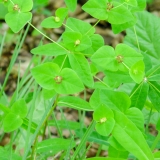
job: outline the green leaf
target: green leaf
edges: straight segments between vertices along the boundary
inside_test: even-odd
[[[159,132],[160,130],[160,119],[158,119],[158,121],[156,125],[156,128]]]
[[[130,68],[129,73],[132,78],[135,82],[139,84],[141,81],[142,83],[142,81],[144,78],[145,72],[144,74],[145,68],[145,66],[143,61],[139,61],[136,63]]]
[[[31,50],[31,53],[34,54],[42,55],[51,56],[55,56],[67,54],[69,51],[68,51],[60,45],[55,43],[50,43],[48,44],[44,44],[46,45],[39,46]]]
[[[108,153],[108,157],[117,158],[123,158],[127,159],[128,158],[128,154],[130,154],[126,151],[122,151],[118,150],[111,146],[109,146]]]
[[[78,110],[93,111],[93,109],[88,102],[78,97],[66,96],[64,97],[60,97],[58,101],[58,106],[70,107],[71,108]]]
[[[107,9],[105,8],[107,8],[107,4],[108,0],[101,0],[101,3],[100,3],[96,0],[89,0],[88,2],[87,0],[87,4],[86,2],[82,7],[83,10],[88,13],[92,16],[98,19],[102,20],[106,20],[108,17]]]
[[[3,123],[4,132],[11,132],[17,129],[22,125],[23,121],[20,116],[15,114],[16,113],[8,113],[5,117]]]
[[[93,114],[93,119],[97,122],[95,127],[97,131],[100,135],[107,136],[112,132],[115,122],[114,119],[114,115],[111,109],[108,107],[102,104],[103,105],[101,105],[98,107],[96,109]]]
[[[64,1],[69,9],[70,11],[74,12],[76,8],[77,4],[77,0],[64,0]]]
[[[128,28],[132,27],[133,26],[134,26],[137,21],[137,19],[135,18],[133,19],[130,20],[130,21],[120,24],[112,24],[112,31],[116,34],[121,32]]]
[[[157,81],[159,79],[160,75],[160,65],[159,64],[153,67],[146,73],[146,78],[147,76],[148,81]]]
[[[40,65],[32,69],[31,72],[33,76],[39,85],[43,88],[48,90],[52,90],[54,89],[57,93],[62,94],[71,94],[79,92],[83,90],[84,88],[84,87],[81,81],[77,75],[72,69],[66,68],[62,69],[62,71],[60,71],[60,69],[58,65],[54,63],[49,62]]]
[[[56,56],[52,61],[54,63],[58,64],[60,66],[64,66],[61,68],[71,68],[68,56],[66,55],[58,55],[60,56]],[[64,61],[65,59],[65,63]]]
[[[55,89],[58,92],[56,93],[63,94],[72,94],[83,91],[84,90],[84,86],[81,80],[78,76],[74,70],[68,68],[64,68],[60,73],[60,75],[62,78],[62,82],[59,86],[59,84],[56,84]]]
[[[59,128],[65,129],[76,130],[81,128],[81,124],[77,122],[73,121],[63,120],[58,120],[56,123],[55,120],[49,120],[48,123],[49,126],[55,126],[55,128],[58,123]]]
[[[63,22],[65,19],[68,13],[68,9],[66,8],[58,8],[55,13],[55,16],[52,16],[45,19],[41,22],[41,26],[45,28],[58,28],[62,26]]]
[[[104,104],[108,106],[112,109],[117,110],[123,112],[124,112],[129,108],[131,103],[130,99],[127,94],[126,94],[123,92],[118,92],[110,90],[104,90],[96,89],[93,93],[90,99],[90,104],[95,110],[100,104]]]
[[[84,84],[90,87],[93,87],[94,83],[93,78],[91,72],[91,70],[89,64],[87,60],[83,55],[79,54],[70,54],[68,55],[70,64],[73,70],[74,69],[78,75],[82,80]]]
[[[137,6],[132,6],[131,10],[132,12],[143,11],[146,7],[146,0],[139,0],[141,1],[137,0]]]
[[[154,160],[159,160],[160,158],[159,159],[160,155],[160,151],[154,153],[154,158],[157,158]]]
[[[3,4],[0,3],[0,19],[5,19],[5,16],[8,12],[7,7]]]
[[[94,34],[95,30],[95,28],[93,27],[88,23],[78,19],[72,18],[68,18],[66,22],[66,26],[69,26],[67,27],[66,27],[65,31],[67,32],[71,32],[72,31],[81,33],[82,35],[86,35],[90,36]]]
[[[55,83],[54,78],[59,74],[60,70],[60,69],[58,65],[54,63],[48,62],[49,63],[45,63],[35,67],[31,69],[32,76],[33,76],[39,85],[45,89],[50,90],[56,89],[55,88],[56,81]]]
[[[52,90],[43,89],[42,92],[44,99],[48,99],[52,98],[56,95],[56,91],[54,89]]]
[[[104,45],[104,40],[102,36],[98,34],[95,34],[90,37],[90,38],[92,42],[92,48],[94,51],[94,52],[98,50],[98,49]]]
[[[26,103],[24,99],[19,99],[21,100],[17,100],[12,106],[11,111],[16,114],[20,116],[21,118],[25,118],[27,115],[28,110],[27,107]]]
[[[104,71],[105,75],[106,75],[103,80],[104,82],[110,86],[110,87],[115,88],[119,87],[122,83],[126,83],[133,82],[133,81],[129,75],[128,73],[120,71],[114,72],[108,71]]]
[[[159,29],[160,23],[160,19],[152,14],[147,12],[140,12],[136,14],[136,16],[138,20],[135,26],[135,30],[134,31],[134,28],[127,29],[127,35],[125,38],[125,43],[130,45],[132,47],[137,49],[138,51],[138,47],[137,45],[135,31],[136,30],[137,37],[140,47],[141,51],[147,54],[150,58],[153,64],[158,64],[160,60],[160,45],[158,45],[160,42],[160,38],[159,40],[160,34],[160,27]]]
[[[152,160],[154,159],[151,151],[143,135],[137,127],[123,114],[119,112],[115,111],[114,110],[115,119],[116,123],[114,128],[112,134],[117,141],[128,151],[134,155],[140,160]]]
[[[127,68],[130,68],[134,64],[139,61],[143,59],[142,55],[130,47],[124,44],[118,44],[116,47],[115,52],[114,49],[112,47],[108,46],[104,46],[100,48],[95,52],[91,58],[91,60],[99,66],[103,68],[103,70],[117,71],[118,69],[122,71],[127,71]]]
[[[32,16],[32,13],[28,12],[25,13],[21,12],[11,12],[9,13],[5,16],[5,20],[6,22],[14,33],[18,33],[26,24],[27,22],[31,20]]]
[[[8,7],[9,12],[14,11],[15,12],[27,12],[31,10],[33,6],[33,1],[31,0],[23,1],[25,0],[12,0],[13,3],[10,3]],[[15,11],[14,7],[16,6],[14,5],[19,5],[16,7],[20,8],[16,11]]]
[[[99,134],[95,131],[92,131],[92,132],[88,138],[87,140],[90,142],[94,142],[99,144],[102,145],[102,144],[106,146],[110,145],[109,144],[107,140],[109,139],[107,138],[109,137],[103,136]],[[77,136],[81,138],[83,137],[87,130],[87,128],[82,128],[84,129],[79,129],[75,131]]]
[[[110,46],[103,46],[100,48],[92,55],[91,60],[91,61],[95,63],[99,66],[106,70],[117,71],[118,69],[118,63],[115,59],[116,55],[115,57],[115,52],[113,48]]]
[[[137,0],[121,0],[121,2],[123,2],[124,4],[124,1],[127,5],[136,6],[137,6]]]
[[[131,97],[131,107],[135,107],[140,109],[141,110],[142,110],[145,104],[147,97],[149,89],[149,87],[148,83],[144,82],[141,84],[140,85],[136,84],[132,91],[130,95],[133,95],[129,97]]]
[[[127,117],[129,119],[133,122],[142,133],[144,132],[144,117],[141,111],[137,108],[131,107],[133,108],[129,108],[125,113],[125,114]]]
[[[18,155],[14,153],[15,152],[8,149],[9,148],[0,147],[0,159],[3,160],[10,160],[8,159],[17,160],[21,160],[21,157]],[[11,153],[12,151],[12,155]]]
[[[122,151],[126,151],[126,149],[124,149],[124,147],[112,136],[110,136],[108,140],[108,141],[110,145],[111,146],[117,150]]]
[[[150,84],[149,91],[148,95],[150,100],[155,108],[156,108],[157,111],[160,112],[160,106],[159,108],[160,104],[160,85],[155,82],[150,83],[152,82],[148,83]]]
[[[116,53],[116,58],[119,63],[119,67],[118,65],[119,70],[124,71],[125,71],[126,68],[123,68],[126,66],[130,68],[131,67],[137,62],[143,59],[143,56],[139,53],[134,50],[134,49],[129,46],[125,44],[118,44],[116,47],[115,51]]]
[[[83,36],[78,32],[64,32],[62,35],[63,41],[66,46],[69,50],[82,51],[87,49],[87,48],[91,47],[92,43],[89,37],[85,35]]]
[[[113,2],[113,5],[114,7],[108,11],[108,17],[107,21],[111,23],[112,24],[122,24],[129,21],[134,20],[134,18],[131,12],[123,5],[119,3],[115,2]]]
[[[104,103],[105,100],[106,106],[108,102],[108,106],[112,107],[113,105],[113,109],[120,110],[122,112],[124,112],[130,107],[131,103],[129,96],[123,92],[120,92],[108,90],[101,90],[100,95],[101,97],[102,95],[101,101]]]
[[[40,154],[49,154],[53,155],[61,151],[62,151],[70,149],[70,150],[75,146],[75,142],[69,139],[55,138],[53,139],[48,139],[38,143],[37,144],[36,152]]]

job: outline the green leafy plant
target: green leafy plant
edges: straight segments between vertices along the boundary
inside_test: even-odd
[[[11,62],[4,82],[1,87],[0,98],[0,102],[2,133],[11,132],[11,143],[6,147],[0,148],[0,156],[2,160],[9,159],[46,159],[49,157],[56,157],[56,154],[61,153],[59,159],[82,160],[86,159],[91,160],[122,160],[126,159],[153,160],[158,160],[160,157],[160,152],[155,152],[155,150],[160,148],[160,122],[159,118],[160,104],[160,67],[159,63],[160,59],[160,49],[159,45],[160,29],[160,19],[144,10],[146,6],[146,0],[101,0],[101,2],[94,0],[88,0],[81,8],[91,16],[97,19],[97,22],[93,25],[78,19],[68,16],[69,11],[74,12],[77,5],[77,0],[65,0],[66,7],[59,8],[55,11],[55,15],[49,16],[41,22],[41,27],[46,28],[57,28],[64,26],[65,29],[57,43],[37,28],[31,22],[32,16],[31,12],[33,5],[43,4],[41,0],[34,2],[30,0],[25,1],[21,0],[1,0],[0,2],[8,8],[8,12],[5,16],[6,22],[14,33],[20,33],[18,42],[14,52],[14,57]],[[4,89],[15,60],[27,34],[29,27],[33,27],[43,37],[48,39],[50,43],[44,44],[42,39],[39,46],[31,50],[33,57],[23,77],[18,82],[17,88],[9,102],[6,99],[6,95]],[[126,30],[126,35],[123,43],[119,44],[114,48],[105,44],[102,36],[96,33],[95,26],[101,21],[105,21],[111,24],[113,32],[116,34]],[[64,116],[62,107],[68,107],[79,111],[79,122],[68,121]],[[86,147],[87,141],[101,145],[96,156],[92,158],[87,158],[86,154],[90,146]],[[58,138],[53,138],[49,136],[45,139],[45,130],[51,126],[56,127],[58,134]],[[93,116],[92,121],[88,127],[83,123],[84,115],[87,110],[93,112]],[[151,135],[148,130],[149,123],[155,124],[158,131],[156,136]],[[88,88],[94,91],[88,101],[80,96],[80,92],[85,94]],[[54,114],[56,106],[61,112],[61,119],[56,119]],[[62,133],[64,129],[68,129],[70,133],[70,137],[66,140]],[[108,157],[100,157],[100,150],[108,150]],[[98,78],[98,73],[103,74],[103,79]],[[12,145],[16,144],[16,148],[13,152]],[[77,138],[81,141],[77,144],[75,143]],[[21,149],[23,149],[23,153],[19,154]],[[40,135],[42,140],[38,141]],[[27,28],[23,29],[26,24]]]

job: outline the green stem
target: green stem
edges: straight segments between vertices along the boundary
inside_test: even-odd
[[[53,107],[51,108],[48,114],[44,120],[41,126],[40,127],[39,132],[41,130],[44,125],[47,121],[48,119],[51,115],[53,111],[57,105],[59,96],[59,93],[56,97]],[[39,134],[37,134],[37,135],[34,142],[31,155],[31,159],[34,159],[35,157],[36,145],[38,138]]]
[[[64,26],[74,32],[74,30],[68,26],[66,24],[62,23]]]
[[[160,69],[160,66],[151,73],[146,77],[148,78],[152,75],[158,70]]]
[[[100,21],[99,19],[85,34],[86,36],[91,30],[91,29],[95,27]]]
[[[135,26],[134,27],[133,26],[136,38],[137,44],[139,51],[140,52],[141,52],[139,43],[136,31]]]
[[[90,135],[93,131],[96,123],[93,119],[90,125],[86,131],[79,145],[76,149],[76,150],[73,155],[71,159],[71,160],[75,160],[77,156],[80,152],[85,143]]]
[[[155,139],[151,147],[152,153],[156,147],[156,146],[158,143],[160,139],[160,132],[158,132],[158,134]]]
[[[64,47],[55,41],[50,38],[42,32],[29,22],[27,23],[31,26],[42,35],[49,40],[57,45],[62,48],[69,53],[71,52]]]
[[[130,69],[123,61],[122,63],[129,71]]]
[[[60,73],[62,69],[66,60],[68,55],[66,55],[63,61],[61,66],[60,71]]]
[[[96,158],[97,157],[100,155],[102,148],[103,145],[100,145],[96,154]]]
[[[134,92],[131,94],[129,98],[133,98],[132,97],[137,91],[141,86],[143,83],[144,82],[141,82]]]
[[[98,80],[108,88],[111,88],[99,78],[96,76],[93,77],[96,78]]]
[[[148,84],[153,87],[156,91],[160,93],[160,90],[156,87],[150,82],[148,80]]]

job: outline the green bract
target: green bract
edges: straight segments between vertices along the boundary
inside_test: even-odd
[[[116,47],[115,52],[114,49],[112,47],[108,46],[104,46],[100,48],[95,52],[91,58],[91,60],[99,66],[104,70],[116,71],[118,70],[122,71],[126,71],[131,67],[138,61],[143,59],[142,55],[134,50],[130,47],[124,44],[118,44]]]
[[[108,0],[102,0],[100,4],[97,0],[89,0],[82,8],[91,15],[96,18],[102,20],[106,20],[112,24],[121,24],[126,22],[134,18],[131,12],[123,4],[116,2],[111,2]]]
[[[84,88],[84,87],[81,81],[77,75],[76,72],[71,69],[67,68],[65,68],[61,70],[60,69],[58,65],[54,63],[49,62],[40,65],[32,69],[32,74],[35,79],[39,85],[40,84],[44,89],[51,90],[53,90],[54,89],[57,93],[62,94],[71,94],[79,92],[83,90]]]
[[[99,105],[101,106],[97,106],[97,108],[94,112],[93,117],[96,122],[96,126],[95,127],[98,133],[104,136],[108,136],[111,133],[115,123],[114,116],[114,115],[111,109],[110,110],[107,106],[103,105]]]
[[[33,1],[31,0],[24,1],[22,0],[13,0],[12,3],[9,3],[8,8],[9,12],[5,17],[5,19],[7,23],[12,30],[12,31],[16,33],[20,31],[26,24],[26,23],[30,21],[32,17],[32,15],[29,11],[32,9],[33,5]]]
[[[15,130],[21,126],[23,122],[23,117],[24,119],[27,115],[27,107],[25,102],[24,99],[20,99],[22,100],[17,100],[12,106],[11,110],[5,117],[3,123],[3,127],[5,132],[10,132]]]
[[[68,9],[66,8],[60,8],[56,10],[55,15],[56,16],[52,16],[47,18],[42,21],[41,26],[45,28],[60,28],[58,27],[62,26],[63,22],[65,19],[68,13]]]

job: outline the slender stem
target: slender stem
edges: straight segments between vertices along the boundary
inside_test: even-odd
[[[148,84],[152,86],[156,91],[160,93],[160,90],[156,87],[150,82],[148,80]]]
[[[49,40],[57,45],[62,48],[66,51],[70,53],[71,52],[64,47],[55,41],[53,40],[42,32],[37,28],[29,22],[27,23],[31,26],[42,35]]]
[[[5,31],[1,42],[0,51],[0,59],[1,57],[1,56],[3,48],[4,42],[6,37],[6,33]]]
[[[91,29],[95,27],[100,21],[99,19],[85,34],[86,36],[91,30]]]
[[[136,38],[137,44],[139,51],[140,52],[141,52],[139,43],[136,31],[135,26],[134,27],[133,26]]]
[[[98,157],[100,155],[102,148],[103,145],[101,144],[98,149],[97,154],[96,152],[96,157]]]
[[[66,25],[67,24],[62,23],[64,26],[72,31],[75,31],[73,29]]]
[[[131,94],[129,98],[133,98],[132,97],[137,91],[141,86],[143,83],[144,82],[141,82],[134,92]]]
[[[60,73],[62,69],[66,60],[68,55],[66,55],[63,61],[61,66],[60,71]]]
[[[73,155],[71,159],[71,160],[75,160],[78,154],[80,153],[81,149],[87,140],[90,135],[93,131],[96,123],[93,119],[90,125],[86,131],[79,145]]]
[[[98,80],[107,87],[110,88],[108,85],[99,78],[96,76],[93,77],[96,78]]]
[[[155,139],[151,147],[151,150],[154,151],[154,150],[156,147],[156,146],[158,143],[160,139],[160,132],[158,132],[158,134]]]
[[[53,106],[44,120],[39,130],[39,132],[47,121],[48,119],[51,115],[53,111],[57,105],[59,96],[59,93],[56,97],[55,101]],[[37,134],[37,135],[34,142],[31,155],[31,159],[34,159],[35,155],[36,145],[38,138],[39,134]]]
[[[122,63],[129,71],[130,69],[123,61]]]
[[[146,77],[148,78],[152,75],[158,70],[160,69],[160,66],[151,73]]]

